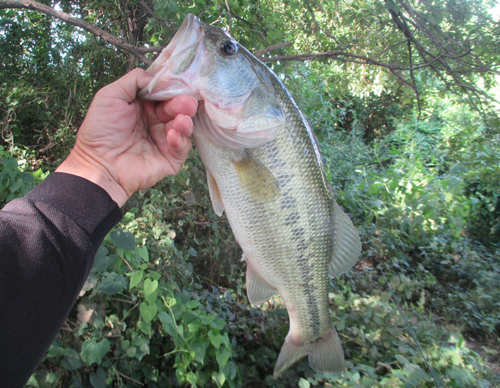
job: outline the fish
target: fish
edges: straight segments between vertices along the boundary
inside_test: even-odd
[[[317,141],[306,119],[277,75],[222,29],[206,24],[190,13],[169,43],[148,70],[154,77],[146,87],[138,93],[140,98],[158,101],[167,100],[182,94],[192,96],[200,102],[193,120],[193,139],[206,171],[209,193],[215,213],[220,216],[225,212],[235,237],[243,252],[243,259],[246,263],[246,279],[247,295],[251,304],[260,306],[278,293],[281,297],[289,314],[290,329],[277,359],[273,374],[276,378],[303,357],[308,356],[310,367],[318,372],[343,372],[345,365],[343,349],[329,313],[329,277],[337,277],[346,272],[357,262],[361,252],[360,237],[351,220],[337,203],[326,175]]]

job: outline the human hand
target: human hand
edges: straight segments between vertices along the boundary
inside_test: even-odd
[[[197,102],[193,97],[179,96],[169,101],[160,103],[138,100],[136,96],[139,90],[143,89],[153,77],[143,69],[136,69],[115,82],[103,88],[95,95],[85,119],[79,130],[76,143],[68,158],[62,163],[56,171],[80,176],[93,182],[105,189],[116,203],[121,207],[135,191],[150,187],[167,176],[176,174],[185,160],[191,147],[191,141],[189,137],[192,133],[193,125],[191,118],[196,114]]]

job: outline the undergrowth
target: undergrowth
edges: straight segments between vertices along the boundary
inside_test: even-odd
[[[342,375],[312,372],[305,357],[275,381],[271,373],[288,329],[287,312],[278,296],[257,309],[247,303],[245,283],[245,265],[225,217],[217,217],[211,207],[203,167],[195,151],[177,177],[169,177],[155,187],[135,194],[125,206],[123,220],[107,237],[95,259],[94,268],[68,320],[28,385],[38,387],[233,387],[434,387],[434,382],[404,320],[404,313],[441,387],[500,387],[500,375],[495,370],[500,328],[500,253],[498,234],[500,188],[497,182],[500,150],[497,143],[482,139],[492,128],[478,128],[471,115],[459,122],[452,120],[454,105],[447,106],[447,117],[437,121],[435,114],[416,118],[407,109],[401,118],[392,117],[384,135],[368,142],[354,110],[349,132],[341,128],[350,101],[340,103],[326,94],[307,92],[305,85],[297,97],[318,136],[327,173],[339,202],[357,226],[363,242],[363,253],[357,265],[345,275],[331,281],[331,315],[345,349],[346,370]],[[46,176],[28,150],[1,150],[0,172],[3,202],[24,194]],[[394,304],[394,296],[401,303],[402,311]],[[394,294],[382,275],[383,268]]]

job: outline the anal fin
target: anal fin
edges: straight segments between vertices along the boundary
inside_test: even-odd
[[[328,265],[328,272],[331,277],[336,277],[348,271],[357,261],[360,255],[362,246],[359,235],[351,220],[342,210],[334,199],[333,205],[332,218],[333,225],[332,229],[333,247],[332,257]]]
[[[207,168],[207,182],[209,190],[209,194],[212,202],[213,208],[215,213],[220,217],[222,216],[224,210],[224,206],[222,200],[218,186],[213,176]]]
[[[263,279],[252,269],[251,264],[246,258],[244,253],[243,258],[247,263],[246,281],[247,291],[247,295],[251,304],[256,305],[261,305],[272,297],[278,292]]]

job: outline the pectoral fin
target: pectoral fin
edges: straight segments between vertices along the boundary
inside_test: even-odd
[[[236,169],[241,187],[248,193],[251,199],[262,202],[271,200],[279,194],[279,187],[277,182],[273,175],[266,166],[265,166],[255,157],[251,151],[247,150],[243,150],[243,154],[242,158],[232,161]]]
[[[272,297],[277,293],[277,290],[273,288],[263,279],[256,273],[252,269],[251,264],[246,259],[244,254],[243,256],[243,260],[247,261],[246,285],[247,287],[247,295],[251,304],[256,305],[261,305]]]
[[[209,194],[211,199],[214,211],[219,217],[223,215],[224,207],[218,186],[213,176],[207,168],[207,181],[209,190]]]
[[[328,265],[328,272],[331,277],[336,277],[348,271],[357,261],[361,252],[361,242],[358,233],[349,217],[344,213],[334,199],[332,217],[333,226],[332,230],[333,244],[333,251],[332,258]]]

